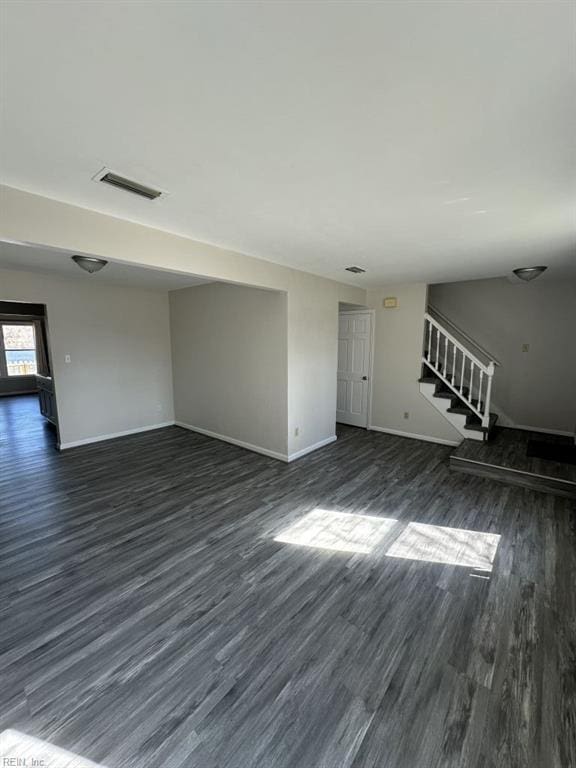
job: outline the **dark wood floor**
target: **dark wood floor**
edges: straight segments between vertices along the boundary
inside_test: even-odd
[[[450,448],[343,427],[336,443],[289,465],[174,427],[57,454],[30,398],[0,400],[0,524],[3,619],[0,628],[0,730],[11,726],[114,768],[539,768],[569,768],[576,765],[576,505],[569,500],[448,471]]]

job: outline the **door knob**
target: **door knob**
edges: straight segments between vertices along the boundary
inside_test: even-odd
[[[366,376],[362,376],[362,380],[367,381],[368,379],[368,377]]]

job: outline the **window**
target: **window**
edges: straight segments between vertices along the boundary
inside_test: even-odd
[[[15,376],[32,375],[37,373],[36,342],[34,325],[30,323],[1,323],[2,332],[0,336],[1,357],[0,362],[0,375],[7,376]]]

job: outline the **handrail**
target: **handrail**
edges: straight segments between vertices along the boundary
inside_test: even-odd
[[[473,361],[476,366],[483,370],[485,374],[488,374],[491,364],[495,361],[492,361],[487,365],[481,361],[464,347],[462,343],[445,330],[441,324],[427,312],[426,312],[424,316],[437,330],[441,332],[443,336],[450,340],[452,344],[458,348],[464,355]]]
[[[481,345],[477,342],[468,334],[464,331],[455,323],[451,320],[435,306],[429,303],[428,308],[429,313],[431,311],[440,318],[443,324],[448,325],[457,331],[460,336],[464,337],[467,342],[468,342],[483,354],[489,360],[495,364],[495,366],[501,367],[501,363],[495,358]]]
[[[469,410],[479,417],[484,428],[488,429],[490,425],[490,401],[495,365],[494,361],[485,364],[442,326],[430,313],[426,312],[424,316],[424,340],[422,362],[435,373],[438,378],[465,403]]]

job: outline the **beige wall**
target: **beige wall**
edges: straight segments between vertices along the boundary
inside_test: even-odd
[[[422,283],[387,285],[377,291],[368,291],[368,307],[375,309],[375,341],[372,389],[372,408],[371,425],[392,431],[396,431],[441,441],[459,442],[461,437],[445,418],[432,407],[420,393],[418,381],[421,375],[421,364],[424,314],[427,303],[427,286]],[[397,309],[383,309],[383,299],[388,296],[398,297]],[[409,419],[404,418],[404,412],[409,413]]]
[[[364,290],[234,252],[10,188],[0,186],[0,239],[26,242],[76,252],[82,252],[120,261],[187,273],[211,279],[286,292],[288,305],[288,450],[291,455],[328,440],[334,435],[336,396],[337,317],[339,301],[364,305],[366,294]]]
[[[0,270],[0,300],[15,300],[42,303],[46,305],[60,428],[60,441],[63,446],[96,437],[149,427],[174,420],[169,327],[168,294],[91,282],[89,274],[74,280],[56,278],[37,273]],[[65,355],[70,355],[71,363],[65,363]]]
[[[494,408],[502,414],[504,424],[574,433],[576,424],[576,281],[538,280],[532,283],[510,282],[505,278],[490,279],[430,286],[430,302],[499,360],[501,366],[496,369],[493,388]],[[522,350],[524,343],[529,345],[528,353]]]
[[[338,308],[343,296],[348,294],[347,287],[304,273],[294,271],[288,296],[288,356],[289,360],[288,383],[288,452],[292,456],[307,448],[331,439],[335,436],[338,331]]]
[[[287,318],[286,295],[282,293],[216,283],[170,292],[170,304],[175,413],[176,421],[287,457]]]

